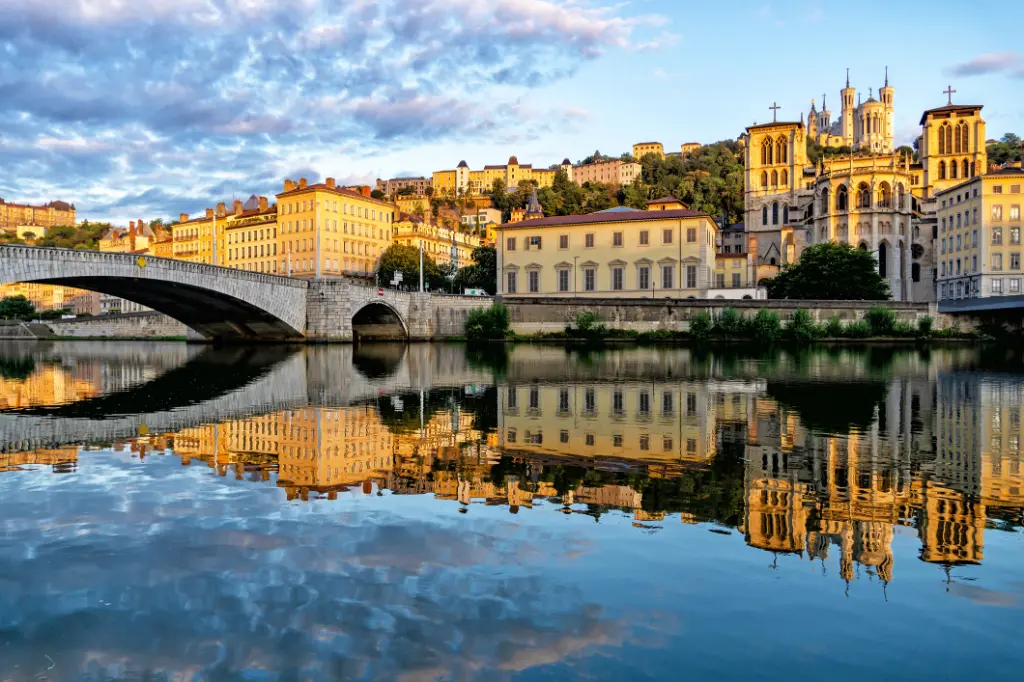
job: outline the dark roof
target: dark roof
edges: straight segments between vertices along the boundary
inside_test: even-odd
[[[243,205],[243,210],[246,211],[259,210],[259,198],[253,194],[249,198]]]
[[[756,123],[746,128],[749,131],[755,129],[777,126],[797,126],[801,128],[805,128],[805,124],[801,121],[778,121],[776,122],[771,122],[760,124]]]
[[[634,144],[634,146],[649,145],[658,145],[662,144],[662,143],[654,141],[649,141],[647,142],[639,142]]]
[[[67,211],[72,209],[72,205],[69,204],[63,201],[52,201],[47,205],[57,210]]]
[[[468,164],[465,160],[461,160],[458,165],[457,168],[461,168],[465,167],[468,168]]]
[[[295,189],[284,192],[278,193],[277,197],[287,196],[315,190],[326,191],[345,196],[362,199],[390,207],[392,205],[388,202],[376,199],[364,195],[360,192],[338,186],[330,187],[325,183],[318,183],[314,184],[309,184],[304,188],[296,187]]]
[[[629,222],[643,220],[665,220],[689,218],[711,218],[708,214],[702,212],[689,210],[669,210],[667,211],[637,211],[617,213],[594,213],[582,215],[560,216],[537,219],[511,224],[502,225],[501,228],[530,228],[566,225],[623,222]]]
[[[1000,169],[986,173],[986,175],[1020,175],[1024,174],[1024,168],[1016,167],[1005,167]]]
[[[571,162],[568,158],[564,158],[561,165],[572,165]]]
[[[515,155],[513,155],[509,157],[508,165],[519,165],[518,159]]]
[[[665,196],[658,199],[652,200],[648,202],[648,205],[653,205],[667,203],[684,203],[672,196]]]
[[[949,104],[944,106],[926,110],[924,111],[920,120],[919,125],[923,125],[928,115],[936,113],[956,112],[962,110],[966,113],[974,113],[982,109],[984,105],[959,105]]]
[[[625,206],[617,206],[615,207],[595,212],[596,213],[612,213],[635,212],[641,210]]]

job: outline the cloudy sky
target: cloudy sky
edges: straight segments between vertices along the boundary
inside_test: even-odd
[[[903,142],[913,138],[922,109],[944,104],[947,83],[956,88],[955,102],[984,104],[989,136],[1024,132],[1024,50],[1018,32],[994,28],[1024,23],[1024,3],[977,0],[969,12],[944,0],[857,3],[859,19],[824,2],[723,3],[653,0],[0,0],[0,198],[25,201],[60,199],[76,202],[80,217],[116,220],[174,216],[254,193],[273,194],[286,176],[335,177],[347,184],[453,167],[463,158],[474,168],[517,154],[521,162],[546,166],[567,156],[576,161],[596,149],[619,154],[636,141],[654,139],[673,149],[685,141],[707,142],[736,137],[746,124],[767,119],[773,100],[783,106],[779,116],[795,119],[825,92],[834,108],[847,66],[859,91],[880,87],[886,64],[896,91],[897,130]]]

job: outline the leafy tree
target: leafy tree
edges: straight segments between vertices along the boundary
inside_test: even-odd
[[[988,159],[989,163],[998,165],[1021,160],[1021,140],[1015,133],[1006,133],[999,141],[988,145],[987,148]]]
[[[507,307],[495,302],[490,308],[481,308],[470,311],[465,324],[465,329],[467,337],[475,339],[498,339],[505,338],[510,330],[510,319]]]
[[[27,231],[23,233],[22,238],[26,240],[32,240],[36,239],[36,235],[35,233],[30,231]]]
[[[31,319],[36,315],[36,310],[33,304],[23,295],[17,295],[4,298],[0,302],[0,319],[10,320],[15,319],[19,319],[24,320]]]
[[[784,266],[782,270],[775,278],[764,280],[770,298],[783,299],[861,300],[888,300],[890,293],[888,285],[878,273],[878,265],[874,256],[867,252],[848,245],[828,242],[811,246],[804,250],[798,263]]]
[[[434,188],[431,186],[427,186],[424,191],[425,196],[429,198],[433,198],[434,192]]]
[[[396,272],[401,272],[403,276],[403,285],[408,288],[418,288],[419,276],[419,249],[413,246],[398,244],[393,244],[385,250],[381,256],[378,272],[380,282],[387,284],[391,282]],[[434,291],[448,289],[450,283],[436,263],[428,254],[424,253],[423,260],[425,286]]]
[[[371,190],[371,197],[375,199],[381,200],[385,199],[386,195],[383,191],[378,189]]]
[[[496,291],[497,279],[497,267],[496,248],[487,246],[475,248],[471,255],[474,263],[463,268],[456,274],[454,283],[456,290],[462,290],[472,288],[485,290],[489,295],[494,295]]]
[[[916,161],[918,160],[918,156],[917,152],[914,147],[907,145],[902,145],[896,149],[896,154],[901,156],[904,155],[908,155],[912,160]]]

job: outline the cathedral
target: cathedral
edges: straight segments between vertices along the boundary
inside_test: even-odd
[[[953,104],[951,88],[947,90],[948,104],[923,112],[918,143],[919,159],[894,150],[893,119],[893,91],[887,76],[878,96],[854,106],[855,90],[848,85],[841,91],[842,115],[834,124],[823,100],[821,112],[812,107],[810,121],[779,121],[750,125],[740,139],[744,147],[745,175],[745,226],[751,251],[756,253],[757,280],[774,276],[783,265],[796,262],[805,246],[826,241],[845,243],[871,252],[877,258],[879,273],[889,284],[894,301],[935,301],[937,193],[987,170],[985,124],[980,115],[981,106]],[[816,164],[810,160],[808,149],[815,142],[826,149]]]

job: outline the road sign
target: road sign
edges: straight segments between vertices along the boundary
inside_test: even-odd
[[[384,295],[384,289],[382,288],[378,288],[377,292],[379,297]]]

